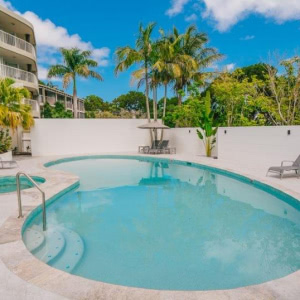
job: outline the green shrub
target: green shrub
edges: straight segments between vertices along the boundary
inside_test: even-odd
[[[4,153],[10,150],[11,148],[12,143],[12,139],[10,135],[9,134],[9,130],[0,129],[0,154]]]

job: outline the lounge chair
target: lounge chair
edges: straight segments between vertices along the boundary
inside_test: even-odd
[[[168,140],[165,140],[161,141],[157,141],[159,142],[156,146],[156,148],[152,149],[149,150],[149,154],[160,154],[164,153],[164,151],[168,146],[169,141]]]
[[[5,161],[0,158],[0,169],[11,169],[17,167],[18,167],[18,166],[17,162],[13,160],[9,161]]]
[[[267,173],[266,175],[267,177],[269,172],[275,173],[277,173],[280,175],[280,179],[284,178],[283,177],[284,172],[296,171],[295,172],[299,179],[300,177],[300,154],[297,159],[294,161],[282,161],[281,166],[274,166],[269,168]],[[286,163],[290,163],[290,165],[283,165]]]
[[[141,153],[145,154],[149,154],[150,153],[150,149],[151,150],[157,149],[160,142],[159,140],[155,140],[157,141],[153,141],[151,147],[149,146],[139,146],[138,152]]]

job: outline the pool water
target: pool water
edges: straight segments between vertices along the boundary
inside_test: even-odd
[[[23,234],[24,240],[28,247],[36,256],[52,266],[79,276],[109,283],[135,287],[166,290],[205,290],[228,289],[257,284],[282,277],[300,269],[300,213],[298,201],[271,190],[260,189],[249,183],[211,169],[172,162],[148,159],[103,158],[65,162],[49,167],[74,173],[80,177],[80,187],[56,200],[47,208],[48,232],[39,239],[32,237],[41,234],[41,217],[39,213],[28,221]]]
[[[5,177],[0,177],[0,193],[8,193],[13,192],[17,190],[16,177],[14,176],[9,176]],[[21,177],[20,180],[20,186],[21,190],[26,189],[32,188],[33,186],[33,184],[25,177]],[[33,179],[34,180],[39,184],[43,183],[46,181],[43,178],[34,176]]]

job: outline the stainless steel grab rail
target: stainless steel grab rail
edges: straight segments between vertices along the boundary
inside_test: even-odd
[[[42,194],[42,206],[43,224],[43,231],[46,231],[46,210],[45,197],[45,193],[31,177],[27,174],[23,172],[18,172],[16,176],[17,189],[18,203],[19,214],[18,218],[22,218],[23,217],[22,210],[21,194],[20,181],[20,176],[22,175],[26,177]]]

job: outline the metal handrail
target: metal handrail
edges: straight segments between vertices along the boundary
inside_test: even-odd
[[[18,218],[22,218],[23,216],[22,210],[21,195],[20,180],[20,176],[22,175],[26,177],[42,194],[42,202],[43,220],[43,231],[46,231],[46,210],[45,197],[45,193],[38,185],[29,175],[24,172],[18,172],[16,176],[17,190],[18,202],[19,214]]]

